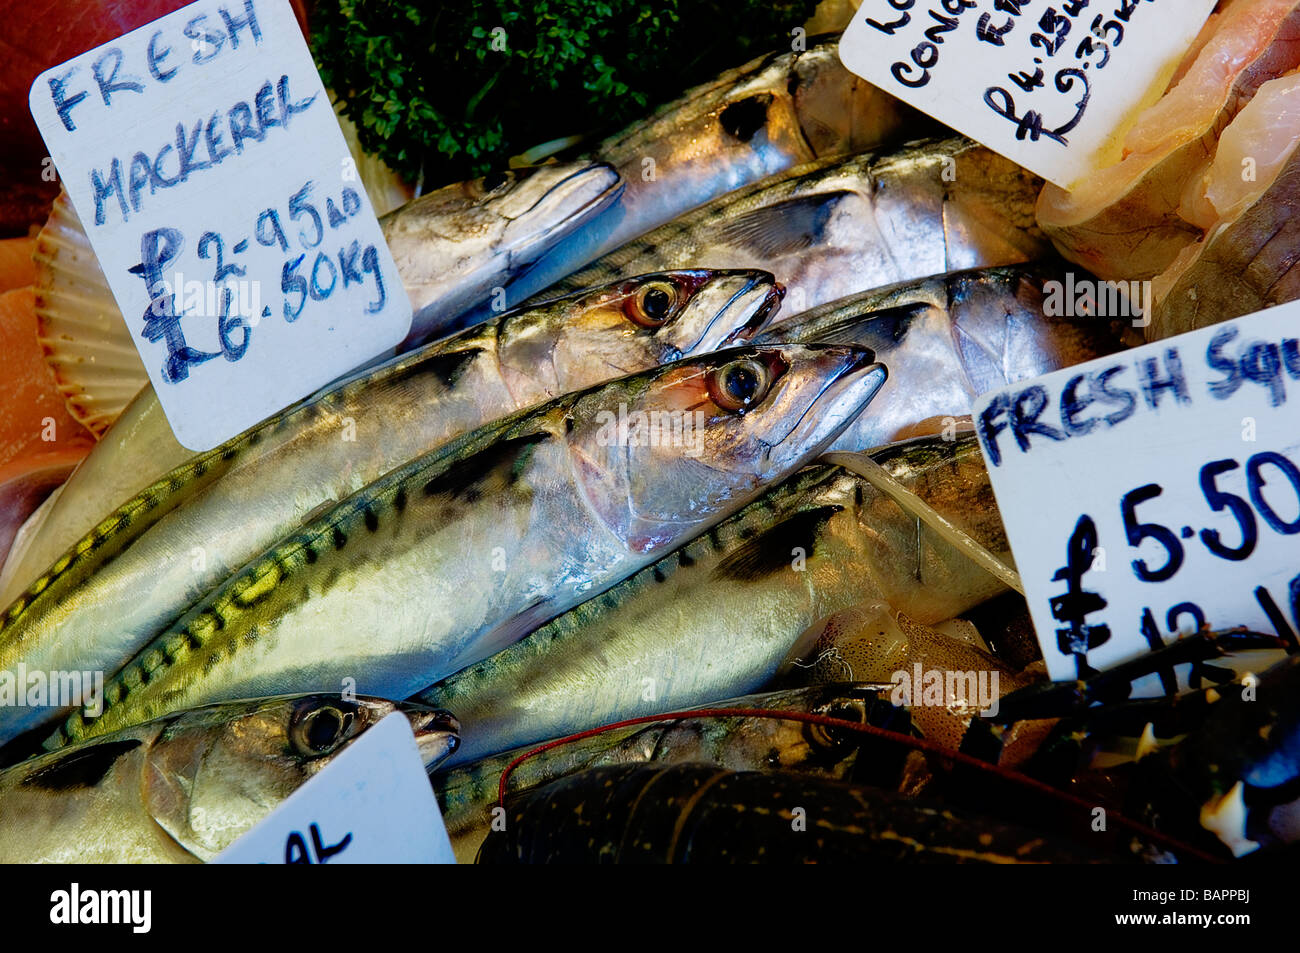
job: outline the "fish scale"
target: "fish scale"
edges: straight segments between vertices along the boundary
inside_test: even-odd
[[[564,397],[473,431],[386,474],[269,549],[205,597],[110,680],[104,711],[98,717],[77,711],[47,744],[101,734],[181,707],[296,690],[299,685],[338,691],[350,679],[366,693],[400,698],[509,644],[532,627],[607,587],[750,501],[767,480],[783,477],[824,447],[874,393],[885,375],[867,350],[835,346],[731,350],[711,359],[690,359]],[[684,448],[609,442],[603,420],[619,408],[698,407],[712,392],[714,376],[758,361],[785,366],[743,415],[714,411],[696,458]],[[712,479],[702,485],[697,467],[707,464]],[[506,557],[503,572],[492,565],[497,552]],[[774,434],[790,435],[767,453]]]

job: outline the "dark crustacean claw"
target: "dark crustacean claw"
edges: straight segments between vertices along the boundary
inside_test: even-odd
[[[1195,831],[1208,841],[1208,831],[1238,858],[1264,847],[1277,849],[1300,844],[1300,655],[1290,655],[1258,676],[1243,677],[1237,684],[1217,688],[1204,723],[1176,744],[1138,762],[1130,792],[1131,811],[1187,838]]]
[[[1234,670],[1206,663],[1248,650],[1288,650],[1289,642],[1274,635],[1239,628],[1215,633],[1206,632],[1183,637],[1157,650],[1078,681],[1035,683],[1001,698],[997,715],[974,721],[963,742],[962,751],[994,762],[1000,757],[1009,727],[1030,719],[1058,719],[1021,769],[1027,774],[1058,786],[1066,785],[1086,767],[1096,747],[1106,738],[1139,737],[1139,757],[1162,740],[1169,742],[1201,727],[1222,694],[1219,688],[1237,679]],[[1169,694],[1147,698],[1132,698],[1134,684],[1143,677],[1158,674]],[[1176,666],[1190,666],[1185,675],[1190,690],[1177,694]]]

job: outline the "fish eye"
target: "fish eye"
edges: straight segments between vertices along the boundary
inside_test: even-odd
[[[356,710],[347,704],[336,701],[310,703],[296,711],[291,722],[289,736],[294,749],[303,757],[314,758],[329,754],[351,735],[356,716]]]
[[[633,295],[626,300],[624,307],[625,314],[635,323],[644,327],[656,328],[665,325],[675,312],[680,296],[677,287],[668,281],[655,281],[641,288]]]
[[[759,403],[766,395],[771,383],[772,375],[765,365],[750,357],[729,362],[711,372],[708,378],[709,393],[716,404],[726,411],[741,412]]]
[[[508,171],[502,170],[498,170],[489,173],[482,179],[482,188],[485,193],[491,193],[497,191],[503,186],[513,181],[513,175]]]
[[[820,754],[838,760],[842,759],[855,749],[856,743],[855,735],[849,731],[839,728],[810,723],[806,725],[804,736],[810,747]],[[849,700],[840,700],[820,706],[814,709],[815,713],[840,720],[858,723],[866,723],[866,714],[864,706]]]

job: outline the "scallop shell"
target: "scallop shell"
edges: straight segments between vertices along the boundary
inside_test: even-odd
[[[38,236],[33,256],[36,266],[36,307],[38,319],[38,340],[71,415],[99,438],[129,402],[149,381],[127,327],[65,190],[55,201],[49,220]]]

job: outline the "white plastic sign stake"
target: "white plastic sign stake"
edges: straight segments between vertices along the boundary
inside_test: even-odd
[[[410,329],[411,307],[288,0],[202,0],[49,70],[36,79],[29,94],[30,107],[127,324],[177,440],[192,450],[208,450],[399,343]]]
[[[839,54],[848,70],[1056,184],[1067,187],[1101,164],[1106,153],[1118,153],[1117,143],[1137,108],[1158,93],[1190,46],[1215,5],[1215,0],[864,0],[841,40]]]
[[[215,863],[253,864],[324,863],[455,863],[453,851],[408,720],[400,713],[392,713],[364,733],[339,754],[333,762],[283,802],[280,806],[214,859]]]
[[[974,420],[1050,676],[1059,681],[1109,667],[1207,625],[1215,629],[1243,626],[1293,639],[1300,623],[1300,302],[1296,302],[1099,359],[982,396],[975,404]]]

